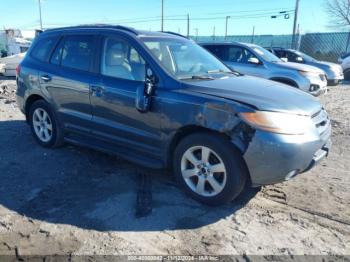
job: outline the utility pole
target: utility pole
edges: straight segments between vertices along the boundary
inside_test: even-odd
[[[215,30],[216,31],[215,25],[213,28],[213,38],[214,42],[215,40],[216,35],[214,34],[216,34]]]
[[[189,14],[187,14],[187,38],[189,38],[190,30],[190,21]]]
[[[294,19],[293,28],[292,45],[292,49],[294,49],[296,44],[296,35],[297,27],[297,23],[299,8],[299,4],[300,0],[296,0],[295,10]]]
[[[255,31],[255,26],[253,26],[252,36],[251,41],[251,43],[254,43]]]
[[[226,16],[226,20],[225,33],[225,41],[227,38],[227,32],[228,24],[228,20],[230,17],[231,16]]]
[[[161,30],[163,33],[164,29],[164,0],[161,0]]]
[[[195,38],[197,42],[198,40],[198,30],[200,29],[196,28],[194,29],[195,31]]]
[[[40,25],[40,30],[43,30],[42,20],[41,5],[41,0],[38,0],[39,7],[39,11]]]

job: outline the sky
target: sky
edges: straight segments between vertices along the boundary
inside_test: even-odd
[[[187,34],[187,13],[190,17],[190,34],[195,35],[198,29],[198,35],[212,35],[215,29],[215,35],[224,35],[226,16],[231,16],[228,20],[228,35],[251,35],[255,26],[255,34],[292,34],[295,3],[295,0],[164,0],[164,30],[176,32],[183,34]],[[92,23],[108,23],[125,25],[140,29],[156,31],[160,30],[161,0],[42,0],[42,15],[43,27],[47,28]],[[39,29],[39,13],[38,0],[0,0],[0,28]],[[302,33],[314,32],[343,31],[338,28],[330,27],[328,15],[325,11],[325,0],[300,0],[300,9],[298,22]],[[289,11],[289,19],[279,16],[272,20],[271,15],[278,15],[280,11]]]

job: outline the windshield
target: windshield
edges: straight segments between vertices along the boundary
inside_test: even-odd
[[[264,48],[260,46],[255,46],[255,45],[251,47],[255,52],[258,56],[262,57],[265,61],[274,63],[279,62],[281,62],[280,58],[279,58]]]
[[[213,75],[220,73],[232,73],[230,69],[226,67],[223,63],[204,49],[192,41],[177,39],[144,39],[143,41],[146,46],[166,69],[170,73],[178,79],[213,79]]]

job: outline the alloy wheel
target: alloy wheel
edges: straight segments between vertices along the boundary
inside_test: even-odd
[[[207,147],[203,146],[194,146],[185,151],[182,157],[181,162],[181,168],[182,176],[185,182],[190,189],[197,194],[201,196],[207,197],[211,197],[215,196],[221,192],[224,188],[226,184],[226,180],[227,176],[226,168],[223,161],[218,154],[211,149]]]
[[[51,140],[53,132],[53,128],[51,119],[49,115],[45,110],[41,108],[37,108],[33,113],[32,122],[33,120],[33,127],[36,135],[39,139],[41,141],[45,143]]]

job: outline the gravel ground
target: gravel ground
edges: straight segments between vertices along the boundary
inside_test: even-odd
[[[350,255],[350,114],[350,85],[331,87],[328,93],[320,98],[332,118],[333,132],[333,147],[329,157],[314,169],[286,183],[263,187],[259,190],[249,190],[239,199],[230,204],[215,208],[206,207],[188,198],[177,188],[170,175],[164,171],[158,171],[141,168],[117,157],[69,145],[53,150],[42,148],[36,144],[14,100],[15,80],[0,79],[0,255],[42,255],[58,254],[69,255],[133,255],[204,255],[246,254],[265,255]],[[143,200],[138,204],[137,199]]]

